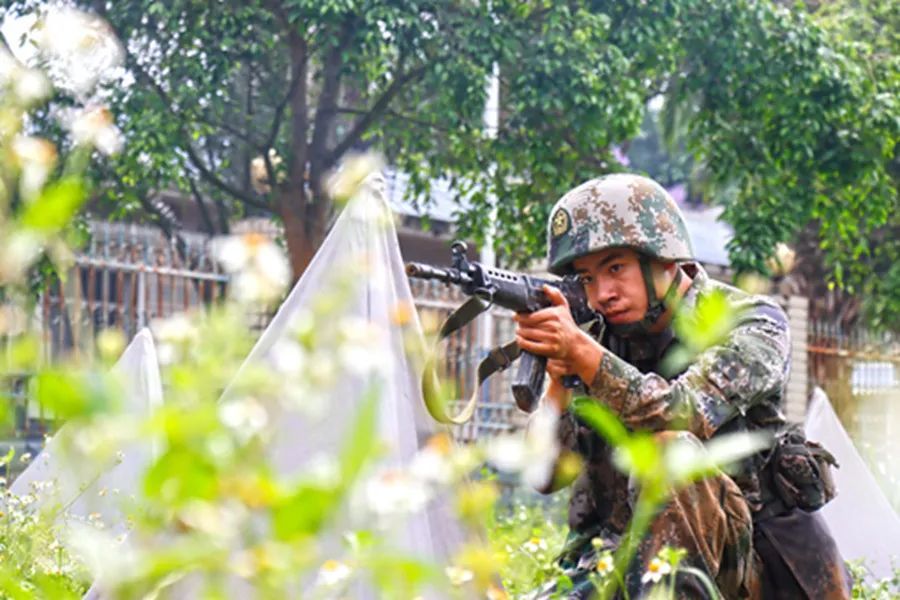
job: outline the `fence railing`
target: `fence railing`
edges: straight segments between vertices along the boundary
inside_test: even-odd
[[[157,228],[117,223],[91,222],[91,243],[76,256],[74,266],[64,281],[51,283],[40,297],[37,308],[45,360],[50,361],[72,350],[89,351],[99,331],[111,328],[121,330],[128,339],[154,320],[213,302],[225,293],[229,277],[219,270],[210,250],[210,238],[196,234],[180,233],[181,243],[170,242]],[[478,342],[486,320],[481,318],[452,335],[443,347],[442,359],[438,367],[441,374],[457,384],[458,398],[468,398],[473,392],[477,366],[489,348],[480,348]],[[509,390],[510,374],[504,373],[491,378],[483,388],[476,415],[470,423],[456,428],[455,434],[462,441],[513,429],[518,423]],[[441,321],[466,299],[457,290],[436,282],[413,280],[411,284],[416,305],[423,317]],[[21,391],[24,384],[19,383],[20,392],[13,398],[17,412],[15,437],[20,440],[39,441],[51,426],[52,417],[46,414]],[[496,308],[491,314],[495,340],[506,341],[513,338],[511,314]]]
[[[91,243],[76,256],[74,267],[63,282],[57,282],[47,287],[39,302],[45,351],[51,359],[61,351],[82,347],[82,342],[89,343],[101,329],[118,328],[129,338],[156,318],[163,317],[213,301],[223,293],[229,277],[220,272],[211,255],[208,238],[195,234],[180,234],[180,243],[168,240],[156,228],[115,223],[91,222]]]
[[[808,370],[811,384],[820,386],[826,393],[841,421],[858,444],[870,447],[878,453],[880,463],[885,464],[888,472],[896,472],[900,467],[900,339],[889,333],[875,333],[858,327],[848,331],[835,324],[821,321],[810,321],[808,332]]]
[[[48,360],[69,349],[88,347],[101,329],[116,328],[129,337],[156,318],[213,302],[225,292],[229,277],[219,270],[210,250],[210,238],[198,234],[180,233],[180,243],[169,242],[157,228],[126,224],[99,222],[91,224],[91,244],[78,254],[73,271],[64,283],[51,284],[41,297],[38,308]],[[875,409],[860,410],[860,406],[878,404],[886,414],[900,414],[900,340],[860,330],[846,332],[831,324],[803,320],[807,345],[805,354],[801,343],[794,360],[798,367],[805,358],[810,384],[823,387],[846,424],[877,431],[877,437],[900,434],[890,429],[895,419],[878,417]],[[493,345],[513,339],[514,327],[510,312],[497,308],[491,310],[491,319],[480,318],[453,334],[442,346],[441,374],[457,384],[457,398],[466,399],[473,393],[478,363],[490,348],[481,347],[484,327],[491,326]],[[515,409],[509,389],[512,373],[508,371],[492,377],[482,389],[482,397],[473,421],[456,429],[456,435],[465,441],[521,427],[525,417]],[[410,280],[415,302],[424,321],[440,322],[466,299],[457,289],[434,281]],[[44,415],[27,403],[19,421],[24,428],[40,427]]]

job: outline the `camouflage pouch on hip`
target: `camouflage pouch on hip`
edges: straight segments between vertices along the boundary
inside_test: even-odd
[[[807,440],[802,430],[797,426],[792,426],[778,435],[767,465],[770,469],[776,494],[788,509],[797,507],[808,512],[817,510],[836,496],[836,489],[830,467],[840,467],[833,455],[818,443]]]

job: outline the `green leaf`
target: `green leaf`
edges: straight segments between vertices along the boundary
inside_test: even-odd
[[[604,405],[589,397],[580,397],[573,399],[570,408],[574,414],[609,441],[612,446],[620,446],[628,441],[628,431],[614,412]]]
[[[86,198],[86,187],[79,177],[67,177],[49,185],[42,191],[38,198],[28,205],[21,218],[21,223],[23,227],[44,232],[56,232],[68,225]]]
[[[677,486],[684,485],[723,470],[727,472],[737,462],[771,446],[774,437],[768,432],[742,432],[718,436],[702,445],[693,439],[676,438],[664,448],[664,460],[667,476],[671,484]]]
[[[359,474],[365,465],[377,457],[379,451],[377,433],[378,401],[379,392],[377,386],[372,385],[365,393],[359,405],[359,412],[353,416],[354,423],[347,436],[346,443],[341,452],[340,463],[342,479],[344,486],[350,485]]]
[[[301,484],[292,494],[272,508],[272,522],[275,536],[280,540],[290,540],[313,535],[321,530],[327,519],[337,512],[340,505],[341,496],[339,488]]]

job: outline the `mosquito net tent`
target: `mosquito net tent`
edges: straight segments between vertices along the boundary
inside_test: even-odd
[[[285,351],[321,305],[343,294],[343,299],[329,311],[328,320],[352,324],[353,329],[369,331],[364,353],[344,358],[339,375],[317,401],[323,406],[317,411],[270,407],[270,422],[278,423],[270,447],[270,459],[282,478],[302,477],[320,467],[322,457],[337,456],[351,431],[356,415],[374,385],[378,392],[376,433],[384,450],[372,470],[408,466],[437,430],[424,408],[419,385],[422,370],[411,349],[423,346],[422,333],[400,252],[392,215],[383,195],[383,177],[370,176],[341,212],[322,245],[249,354],[219,402],[228,402],[238,395],[241,378],[257,364],[266,364],[276,376],[285,366]],[[436,497],[421,509],[393,514],[380,539],[385,548],[435,564],[446,564],[463,543],[463,531],[446,498]],[[347,521],[329,529],[334,532],[317,540],[323,554],[340,557],[341,531],[361,526]],[[203,586],[197,577],[187,577],[170,590],[171,598],[197,597]],[[376,589],[363,579],[353,584],[346,597],[377,598]],[[246,597],[253,593],[246,581],[231,578],[227,586],[230,597]],[[329,323],[315,322],[315,329],[330,330]],[[397,312],[403,313],[404,327],[397,326]],[[311,398],[298,398],[302,404],[316,403]],[[325,338],[318,342],[327,346],[335,341]],[[424,597],[436,597],[436,593],[426,593]]]
[[[30,493],[50,482],[52,492],[46,495],[38,494],[39,500],[50,500],[65,508],[62,517],[84,518],[89,515],[101,519],[111,532],[124,532],[125,524],[119,506],[139,490],[142,475],[151,458],[152,448],[150,444],[139,441],[130,442],[118,449],[118,456],[106,463],[87,460],[74,460],[68,450],[78,434],[72,426],[64,425],[30,464],[12,483],[9,490],[20,496]],[[149,330],[143,329],[134,337],[113,369],[122,387],[120,412],[139,419],[149,415],[162,401],[160,374],[153,340]]]
[[[338,308],[331,311],[330,318],[351,324],[357,329],[372,330],[364,352],[350,358],[356,368],[342,369],[321,399],[322,410],[315,413],[271,406],[269,422],[278,423],[269,456],[282,477],[300,476],[319,467],[322,456],[337,455],[344,444],[368,390],[374,386],[378,389],[377,434],[386,450],[380,455],[375,470],[409,464],[437,430],[424,408],[419,385],[422,370],[411,348],[422,347],[422,334],[401,255],[391,213],[384,197],[381,175],[370,176],[339,215],[324,242],[251,351],[220,401],[227,402],[234,397],[242,375],[258,363],[267,363],[275,374],[285,366],[284,350],[316,311],[311,308],[329,302],[337,287],[346,293]],[[393,516],[382,536],[382,542],[393,550],[437,564],[445,563],[461,546],[464,533],[446,499],[437,497],[420,510]],[[196,577],[187,577],[169,590],[171,597],[195,597],[203,586]],[[377,592],[362,580],[348,593],[355,598],[375,598]],[[245,597],[251,592],[246,583],[233,577],[228,586],[231,597]],[[333,539],[318,540],[325,553],[338,554],[341,538],[336,533]],[[101,582],[88,593],[89,598],[105,597]],[[404,327],[397,326],[397,312],[404,313]]]
[[[300,473],[323,454],[338,452],[363,398],[362,392],[374,383],[380,392],[377,427],[379,437],[388,451],[381,460],[381,466],[407,465],[435,432],[435,426],[425,410],[420,388],[421,367],[409,348],[422,346],[422,334],[401,255],[391,212],[384,196],[384,180],[380,173],[367,179],[339,216],[317,253],[252,350],[244,365],[259,361],[277,362],[279,343],[297,327],[297,321],[309,317],[308,309],[323,298],[345,274],[351,274],[351,300],[342,306],[340,318],[376,332],[360,360],[370,363],[368,368],[344,370],[328,394],[326,411],[314,420],[297,413],[286,413],[280,422],[273,460],[283,474]],[[430,503],[425,511],[411,514],[401,523],[396,523],[388,534],[390,544],[411,555],[443,562],[455,552],[462,539],[462,531],[446,503],[439,499]],[[398,313],[403,313],[406,324],[402,329],[396,325]]]
[[[851,561],[862,560],[876,578],[890,577],[892,570],[892,559],[900,567],[900,520],[865,463],[839,420],[824,391],[817,387],[813,393],[805,424],[806,435],[809,439],[820,443],[834,455],[841,467],[835,471],[835,480],[839,495],[820,510],[844,558]]]

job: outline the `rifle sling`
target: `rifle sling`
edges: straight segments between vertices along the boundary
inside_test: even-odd
[[[506,368],[519,357],[521,351],[515,341],[493,348],[478,366],[475,389],[460,411],[455,415],[448,414],[447,406],[435,368],[435,358],[438,354],[438,345],[447,337],[475,319],[480,314],[486,311],[491,305],[474,296],[469,299],[448,317],[441,326],[438,337],[432,350],[426,359],[422,379],[422,389],[425,405],[432,418],[443,424],[462,424],[468,422],[473,416],[482,385],[491,375]]]

